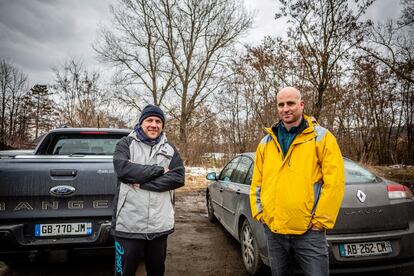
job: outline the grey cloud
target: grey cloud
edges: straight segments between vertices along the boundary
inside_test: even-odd
[[[383,21],[387,19],[396,19],[399,17],[400,13],[401,6],[399,0],[377,0],[368,10],[366,16],[371,19],[375,21],[373,22],[379,21]]]
[[[116,0],[0,0],[0,58],[8,58],[16,64],[34,82],[44,83],[53,81],[53,75],[51,68],[63,63],[67,59],[72,57],[83,60],[83,65],[89,69],[97,69],[106,70],[96,59],[96,55],[91,46],[97,36],[98,23],[108,24],[110,19],[109,4],[116,4]],[[274,15],[278,6],[278,0],[245,0],[251,8],[259,10],[255,22],[256,28],[252,29],[243,42],[259,43],[265,35],[279,35],[283,36],[286,32],[286,26],[282,20],[274,21]],[[368,12],[370,18],[382,20],[387,17],[393,17],[398,13],[399,0],[377,0]]]
[[[5,26],[13,33],[17,36],[20,34],[37,42],[58,40],[64,37],[69,38],[75,34],[74,30],[69,27],[74,25],[75,21],[73,17],[67,17],[64,13],[68,12],[61,1],[52,2],[55,4],[47,3],[44,1],[27,1],[17,0],[15,1],[7,0],[0,3],[0,23]]]
[[[82,59],[86,67],[97,67],[98,63],[95,58],[95,54],[91,47],[91,43],[95,40],[98,23],[109,19],[109,4],[115,0],[91,0],[87,1],[77,0],[66,1],[62,0],[33,0],[29,1],[17,0],[0,0],[0,58],[8,58],[17,65],[34,82],[50,83],[53,79],[52,67],[58,66],[67,59],[73,57]]]

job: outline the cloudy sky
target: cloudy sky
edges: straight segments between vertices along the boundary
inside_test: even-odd
[[[96,39],[98,26],[109,24],[111,16],[109,10],[109,4],[115,4],[117,0],[0,0],[0,59],[7,59],[13,63],[23,72],[28,75],[30,84],[41,83],[51,83],[53,79],[52,67],[57,67],[71,57],[82,60],[85,67],[90,70],[96,70],[104,73],[105,69],[96,59],[96,55],[91,46]],[[254,27],[242,41],[252,43],[259,42],[266,35],[283,35],[287,27],[280,22],[273,19],[278,6],[278,0],[245,0],[248,9],[256,11]],[[376,20],[395,17],[399,14],[399,0],[377,0],[368,12],[367,17]]]

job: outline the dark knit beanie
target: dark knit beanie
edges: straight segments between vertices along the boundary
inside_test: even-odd
[[[164,127],[165,123],[165,117],[163,111],[157,106],[149,104],[142,110],[139,120],[139,125],[141,125],[144,120],[148,117],[153,116],[155,116],[161,119]]]

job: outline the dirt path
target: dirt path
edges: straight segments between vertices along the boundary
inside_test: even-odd
[[[248,275],[244,269],[239,248],[239,243],[218,224],[214,224],[210,223],[207,217],[205,197],[204,190],[187,192],[178,192],[176,196],[176,232],[169,237],[168,245],[167,266],[166,276],[193,275],[205,276],[210,275],[239,275],[241,276]]]

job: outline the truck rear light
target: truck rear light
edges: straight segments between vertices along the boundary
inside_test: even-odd
[[[403,198],[409,199],[413,198],[413,195],[409,188],[403,185],[399,184],[388,184],[387,187],[388,195],[389,199],[405,199]]]

